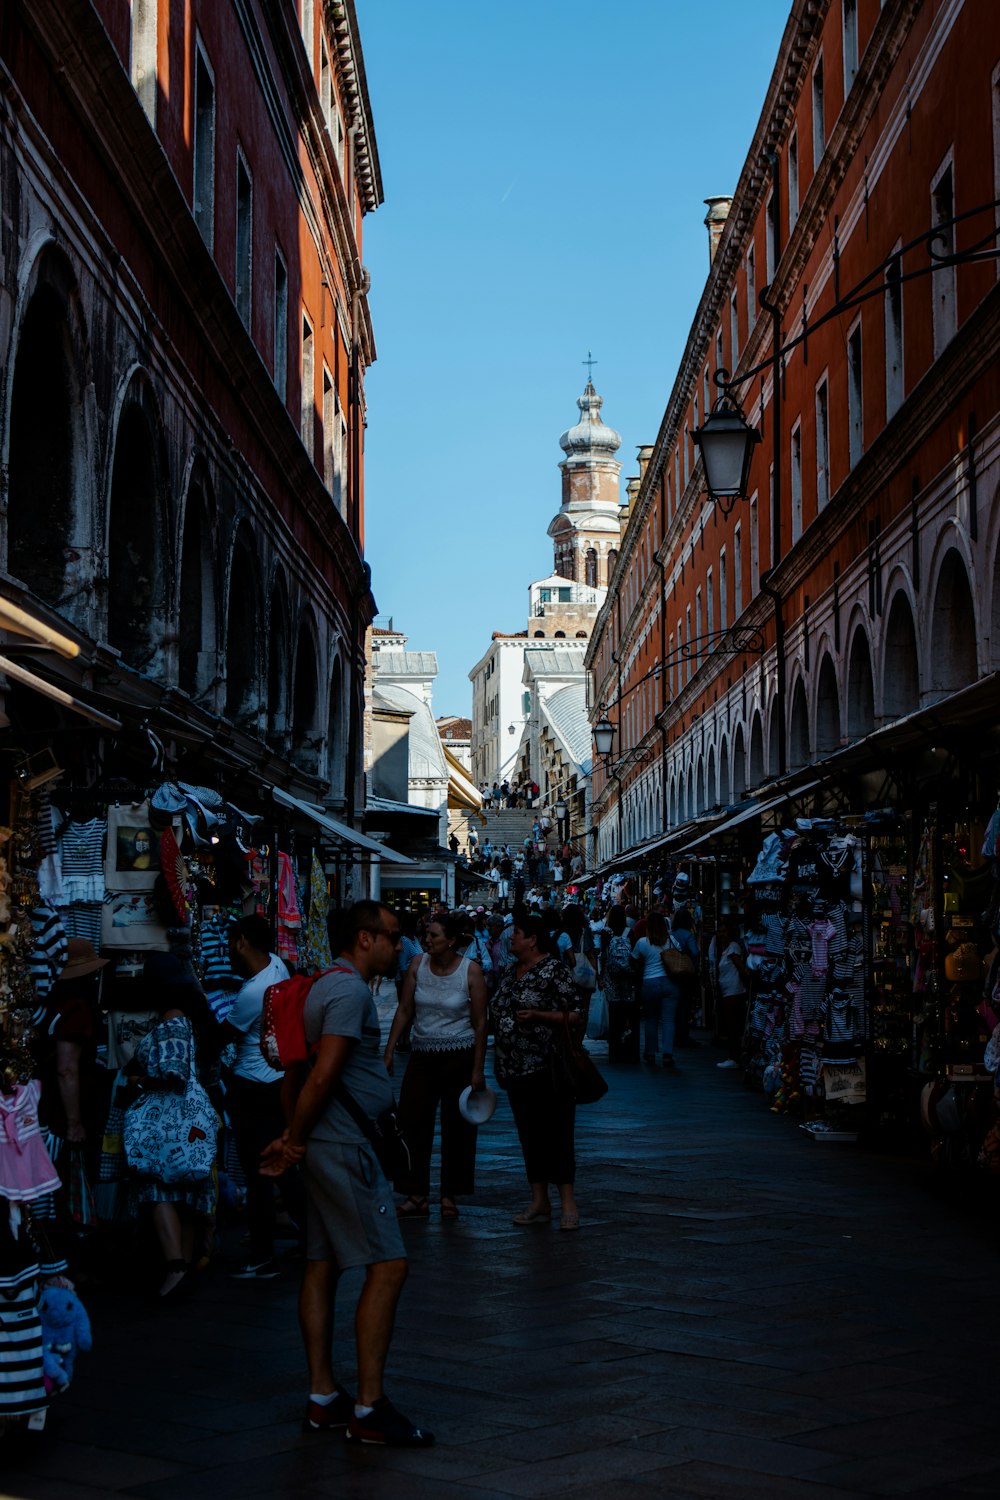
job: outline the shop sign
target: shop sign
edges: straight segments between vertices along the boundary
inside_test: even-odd
[[[824,1064],[822,1071],[823,1088],[826,1100],[844,1103],[862,1103],[866,1101],[866,1070],[864,1058],[860,1058],[855,1062],[848,1064]]]

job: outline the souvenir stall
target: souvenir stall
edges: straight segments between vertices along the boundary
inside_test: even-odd
[[[40,1087],[31,1042],[47,995],[66,964],[66,937],[39,893],[38,870],[46,849],[38,804],[16,782],[10,796],[9,822],[0,831],[0,1440],[16,1425],[43,1427],[50,1393],[68,1385],[75,1349],[89,1347],[89,1324],[66,1276],[66,1259],[49,1242],[53,1194],[62,1186],[39,1122]],[[69,1325],[65,1335],[54,1331],[57,1318],[65,1312]]]

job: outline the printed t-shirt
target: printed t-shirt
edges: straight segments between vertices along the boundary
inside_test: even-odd
[[[236,1059],[232,1071],[239,1076],[256,1082],[273,1083],[280,1080],[284,1075],[268,1066],[260,1050],[260,1029],[265,992],[273,984],[285,981],[289,978],[287,965],[273,952],[269,957],[269,963],[257,974],[245,982],[239,991],[227,1018],[232,1027],[243,1034],[236,1044]]]
[[[394,1105],[392,1085],[383,1061],[380,1025],[375,1001],[367,985],[348,958],[335,957],[335,964],[349,972],[333,972],[316,981],[309,992],[304,1009],[305,1040],[314,1047],[322,1036],[340,1036],[355,1040],[340,1079],[361,1109],[372,1119]],[[310,1140],[320,1142],[360,1143],[367,1138],[332,1092],[325,1110],[311,1133]]]

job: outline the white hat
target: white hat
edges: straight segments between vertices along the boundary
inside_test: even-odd
[[[492,1117],[497,1107],[497,1093],[488,1087],[473,1093],[471,1086],[467,1086],[459,1096],[459,1111],[468,1122],[475,1125],[486,1124]]]

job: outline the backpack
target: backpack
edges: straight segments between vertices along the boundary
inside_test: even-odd
[[[612,937],[609,944],[605,961],[605,970],[609,973],[631,973],[632,965],[632,950],[626,938],[622,935]]]
[[[313,1050],[306,1040],[304,1025],[304,1006],[313,985],[318,979],[337,972],[354,972],[342,964],[310,976],[297,975],[269,986],[265,992],[262,1010],[260,1033],[260,1049],[266,1063],[277,1072],[308,1062]]]

